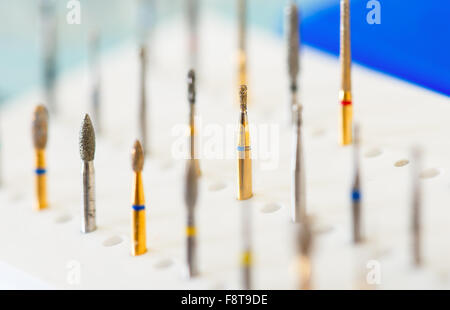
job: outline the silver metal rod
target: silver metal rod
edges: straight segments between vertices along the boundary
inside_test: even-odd
[[[41,11],[42,31],[42,46],[43,68],[43,80],[47,105],[52,112],[56,112],[55,84],[57,71],[57,22],[55,12],[55,2],[52,0],[41,0],[40,7]]]
[[[412,246],[413,262],[415,266],[420,266],[422,263],[422,226],[421,228],[422,207],[420,179],[420,173],[422,156],[421,151],[417,146],[412,151],[412,201],[411,224],[412,242]]]
[[[296,120],[294,124],[293,141],[292,166],[292,170],[293,174],[292,179],[292,188],[291,211],[292,222],[301,222],[306,214],[306,201],[305,178],[303,158],[302,133],[301,129],[302,125],[302,109],[301,105],[295,105],[293,112]]]
[[[296,116],[292,113],[294,113],[293,107],[297,104],[298,100],[297,98],[298,90],[298,77],[300,68],[299,61],[300,42],[299,25],[299,12],[298,8],[296,4],[292,2],[288,6],[286,12],[286,26],[287,32],[286,36],[287,42],[287,60],[289,80],[289,84],[290,98],[288,106],[288,115],[290,115],[291,123],[295,122]]]
[[[143,149],[145,155],[149,155],[149,148],[147,130],[148,130],[147,119],[147,94],[146,90],[147,80],[147,50],[145,47],[141,47],[140,54],[140,92],[139,111],[138,122],[140,139]]]
[[[356,123],[354,126],[354,144],[353,148],[354,154],[354,177],[352,189],[352,208],[353,230],[353,239],[354,243],[360,243],[362,240],[362,232],[361,225],[362,227],[361,218],[361,195],[360,172],[359,156],[360,140],[359,127]]]
[[[101,72],[99,59],[100,49],[100,36],[98,32],[93,32],[91,36],[90,43],[90,58],[91,80],[91,96],[92,112],[94,123],[96,133],[100,133],[102,128],[101,119],[101,112],[100,108],[101,104]]]
[[[194,234],[188,234],[187,239],[187,258],[188,274],[189,278],[192,278],[198,275],[197,260],[196,255],[197,251],[196,244],[196,235]],[[187,227],[192,228],[190,229],[195,229],[195,226],[193,210],[190,210],[188,216],[188,220]]]
[[[189,279],[198,275],[197,262],[196,251],[197,253],[196,243],[196,239],[195,212],[195,208],[197,200],[198,194],[198,180],[194,158],[187,161],[185,185],[184,191],[185,201],[187,209],[187,214],[186,239],[187,243],[186,250],[186,259],[187,265],[188,275]]]
[[[83,197],[82,218],[82,222],[81,229],[82,233],[88,233],[96,230],[96,217],[95,194],[95,177],[93,161],[83,161],[82,171],[83,179]]]
[[[242,204],[242,263],[242,277],[243,289],[248,290],[252,289],[252,260],[251,237],[251,203],[247,201]]]
[[[188,44],[189,52],[189,56],[190,68],[197,69],[198,39],[198,25],[199,5],[198,0],[189,0],[187,3],[188,7],[187,8],[187,20],[189,32],[189,46]]]

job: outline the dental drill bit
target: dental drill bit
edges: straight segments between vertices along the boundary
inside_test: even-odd
[[[48,207],[47,194],[46,168],[45,149],[47,144],[48,130],[48,112],[45,106],[39,105],[35,108],[33,117],[32,130],[33,141],[35,152],[35,163],[36,185],[36,194],[37,198],[35,208],[37,210],[42,210]]]
[[[145,204],[142,173],[144,164],[144,152],[140,142],[136,139],[132,151],[132,167],[134,174],[132,212],[132,250],[131,254],[135,256],[141,255],[147,252],[146,241],[146,227]]]
[[[352,188],[351,192],[352,206],[353,237],[353,242],[356,244],[362,242],[362,234],[361,211],[361,201],[360,166],[360,162],[359,158],[360,150],[360,134],[359,125],[355,123],[354,128],[354,143],[353,147],[354,163],[354,176]]]
[[[249,201],[243,203],[242,210],[242,247],[243,245],[242,252],[241,263],[242,273],[243,289],[248,290],[252,289],[252,257],[251,234],[251,204]]]
[[[148,155],[149,151],[147,131],[148,128],[147,123],[147,93],[146,89],[147,81],[147,49],[145,46],[141,46],[139,55],[140,57],[140,96],[139,107],[138,122],[140,139],[144,153],[144,155]]]
[[[299,60],[299,45],[300,41],[299,36],[299,13],[297,5],[295,3],[291,3],[287,8],[287,52],[288,70],[289,78],[290,100],[288,107],[288,113],[293,123],[295,120],[295,116],[293,111],[293,107],[297,104],[298,88]]]
[[[412,151],[412,199],[411,222],[412,244],[413,264],[418,267],[422,264],[422,229],[421,220],[423,215],[422,212],[422,192],[420,184],[420,171],[422,164],[422,153],[419,147],[414,147]]]
[[[247,0],[238,0],[238,79],[239,85],[247,85],[247,60],[246,43],[247,35],[246,31],[247,25]]]
[[[43,82],[45,91],[46,101],[49,108],[50,112],[55,113],[57,112],[55,93],[55,85],[57,70],[57,20],[55,12],[55,0],[41,0],[40,6],[42,29],[42,43],[43,77]]]
[[[194,160],[194,162],[196,169],[197,176],[201,176],[201,172],[198,158],[196,158],[196,132],[197,130],[195,124],[195,117],[196,111],[195,107],[196,99],[196,79],[194,70],[190,70],[188,73],[187,83],[188,81],[188,98],[190,110],[189,118],[190,134],[190,158]]]
[[[97,32],[92,32],[90,40],[90,54],[89,52],[90,58],[91,80],[91,107],[93,118],[94,126],[97,133],[100,134],[102,129],[101,122],[101,96],[100,98],[101,90],[101,79],[100,75],[101,73],[99,61],[100,37]]]
[[[189,38],[188,44],[189,56],[189,62],[191,68],[197,69],[198,49],[198,29],[199,9],[199,5],[198,0],[187,0],[187,19],[189,34],[188,38]]]
[[[341,73],[341,87],[339,95],[339,99],[341,104],[341,145],[347,145],[352,143],[352,105],[351,82],[351,54],[350,31],[350,7],[349,0],[340,0],[340,10],[341,14],[340,19],[340,51]]]
[[[299,273],[299,280],[300,284],[299,289],[304,290],[312,290],[312,261],[313,233],[311,226],[311,220],[309,217],[305,217],[304,221],[298,225],[298,239],[297,239],[299,255],[298,259]]]
[[[184,196],[187,209],[187,220],[186,231],[187,245],[186,249],[187,251],[186,255],[187,263],[188,277],[192,278],[198,275],[197,263],[196,234],[197,236],[195,221],[195,207],[197,202],[198,192],[198,177],[197,175],[195,162],[192,158],[187,161],[186,177],[185,190]]]
[[[85,114],[82,124],[79,136],[79,142],[80,156],[83,162],[82,165],[83,193],[82,219],[81,228],[81,233],[89,233],[96,230],[96,211],[95,188],[95,174],[93,160],[94,162],[95,148],[95,133],[93,125],[88,114]]]
[[[157,9],[156,0],[139,0],[137,8],[137,34],[140,45],[148,46],[149,41],[152,39],[152,31],[154,27],[156,17],[156,13],[155,13]]]
[[[240,114],[239,133],[237,150],[238,160],[238,191],[237,200],[245,200],[250,198],[253,196],[252,187],[252,166],[251,151],[249,131],[247,111],[247,85],[240,85]]]
[[[293,112],[295,115],[293,138],[293,146],[292,169],[293,173],[292,186],[292,197],[291,202],[292,208],[291,215],[293,222],[302,222],[306,214],[305,181],[305,177],[303,157],[302,132],[301,128],[302,126],[302,106],[297,104],[293,108]]]

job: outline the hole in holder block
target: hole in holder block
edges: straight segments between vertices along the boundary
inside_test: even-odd
[[[320,137],[324,135],[325,135],[326,131],[325,129],[321,128],[317,128],[315,129],[311,132],[312,137],[313,136],[314,137]]]
[[[217,181],[218,182],[211,183],[208,188],[208,190],[213,191],[219,191],[225,189],[227,185],[223,182]]]
[[[409,164],[409,160],[405,159],[402,159],[397,161],[394,164],[395,167],[402,167],[408,164]]]
[[[260,211],[263,213],[273,213],[281,209],[282,207],[282,205],[278,203],[268,203],[262,207]]]
[[[63,214],[59,216],[55,219],[55,223],[60,224],[66,223],[70,221],[71,219],[72,221],[72,216],[68,214]]]
[[[381,155],[382,154],[382,150],[378,148],[373,148],[365,152],[364,156],[367,158],[373,158]]]
[[[152,266],[157,269],[164,269],[169,267],[173,265],[173,260],[169,259],[161,259]]]
[[[440,171],[438,169],[434,168],[430,168],[423,170],[420,174],[420,178],[425,179],[427,179],[435,177],[440,174]]]
[[[110,237],[102,242],[103,246],[107,247],[111,247],[119,244],[123,242],[123,241],[122,237],[121,237],[117,235]]]
[[[173,166],[174,168],[174,162],[171,160],[165,160],[160,163],[160,169],[163,170],[168,170],[172,168]]]

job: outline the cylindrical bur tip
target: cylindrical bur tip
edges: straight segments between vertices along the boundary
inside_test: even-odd
[[[288,21],[287,24],[288,30],[287,28],[288,50],[288,68],[291,79],[295,79],[299,71],[299,20],[298,7],[293,3],[288,6],[287,13],[287,17]]]
[[[195,87],[195,82],[196,78],[195,76],[195,72],[192,68],[191,70],[189,70],[187,78],[188,86],[188,99],[190,103],[195,103],[196,96]]]
[[[90,118],[88,114],[86,114],[83,120],[80,132],[79,140],[80,156],[83,161],[93,161],[95,153],[95,132]]]
[[[38,105],[34,110],[32,130],[33,139],[34,147],[37,149],[44,149],[47,143],[48,129],[48,113],[47,108],[43,105]]]
[[[240,104],[241,110],[246,110],[247,108],[247,86],[245,85],[241,85],[240,88]]]
[[[133,146],[132,153],[132,167],[133,171],[137,172],[141,172],[143,170],[144,162],[144,154],[143,149],[141,143],[137,140],[136,140]]]

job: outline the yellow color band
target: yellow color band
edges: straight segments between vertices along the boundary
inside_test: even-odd
[[[252,256],[250,251],[246,251],[242,253],[241,260],[241,264],[244,266],[250,266],[252,263]]]
[[[187,226],[186,229],[186,235],[190,237],[193,236],[195,236],[197,232],[196,231],[196,227],[191,226]]]

